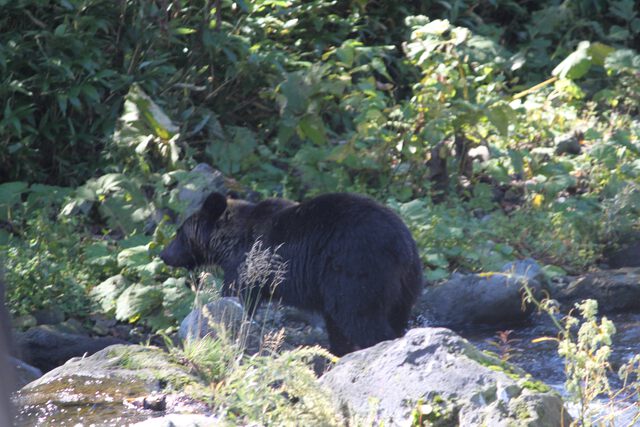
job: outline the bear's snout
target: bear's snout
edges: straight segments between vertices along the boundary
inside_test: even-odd
[[[188,269],[191,269],[195,267],[195,260],[191,257],[189,252],[182,251],[177,239],[168,244],[161,252],[159,256],[165,264],[171,267],[184,267]]]

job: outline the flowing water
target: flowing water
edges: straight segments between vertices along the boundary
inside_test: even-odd
[[[72,383],[58,384],[44,384],[23,397],[21,408],[16,425],[21,426],[46,425],[72,426],[77,425],[124,425],[162,414],[143,410],[129,403],[132,396],[138,396],[145,393],[145,388],[139,388],[133,380],[126,384],[109,379],[75,378]],[[564,385],[565,377],[563,360],[557,355],[557,342],[553,340],[535,340],[542,337],[557,338],[558,332],[555,326],[547,316],[537,315],[529,325],[514,327],[479,327],[457,328],[457,332],[481,349],[492,351],[528,372],[536,379],[544,382],[559,391],[564,397],[568,398]],[[617,314],[608,317],[615,323],[617,332],[614,337],[613,352],[610,360],[614,371],[631,357],[640,353],[640,314]],[[640,422],[632,423],[638,411],[637,401],[625,402],[619,396],[611,406],[609,399],[600,399],[590,407],[595,414],[610,414],[612,410],[623,411],[615,416],[614,426],[640,426]],[[619,389],[622,384],[613,371],[610,376],[613,387]],[[579,412],[576,405],[568,405],[573,417]]]
[[[537,315],[529,325],[516,327],[472,327],[457,329],[458,333],[483,350],[489,350],[501,356],[507,356],[509,361],[527,371],[536,379],[544,382],[557,390],[566,398],[567,394],[564,388],[565,377],[563,359],[557,354],[557,342],[553,340],[535,340],[542,337],[558,337],[558,331],[552,321],[545,315]],[[610,360],[613,372],[609,375],[610,382],[614,390],[620,390],[622,383],[616,372],[620,366],[635,355],[640,354],[640,314],[630,313],[623,313],[606,316],[615,323],[617,331],[613,339],[612,353]],[[639,412],[637,396],[630,396],[628,393],[617,397],[612,409],[619,411],[613,426],[640,426],[640,421],[634,422],[634,416]],[[610,412],[609,400],[604,398],[594,403],[593,408],[596,413]],[[572,416],[577,412],[577,406],[570,405]],[[630,397],[630,401],[623,400]]]
[[[19,392],[16,397],[20,405],[15,423],[15,427],[44,426],[124,426],[130,423],[142,421],[159,414],[147,410],[143,410],[127,403],[131,398],[148,392],[148,388],[143,387],[134,379],[127,383],[109,378],[72,377],[64,379],[64,385],[59,381],[40,385],[31,390],[25,395]]]

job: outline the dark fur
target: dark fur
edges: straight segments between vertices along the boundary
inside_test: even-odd
[[[286,304],[322,313],[326,321],[332,351],[338,355],[401,336],[406,328],[411,308],[422,287],[422,269],[416,245],[408,229],[394,212],[368,198],[352,194],[326,194],[299,204],[280,199],[269,199],[257,204],[236,200],[228,200],[217,192],[208,197],[201,210],[185,221],[174,240],[162,252],[161,257],[167,265],[193,268],[200,265],[215,264],[223,267],[228,294],[241,285],[238,274],[246,260],[246,255],[257,240],[261,240],[264,247],[276,252],[286,264],[284,279],[273,291],[273,296]],[[261,297],[267,297],[271,290],[263,288]]]

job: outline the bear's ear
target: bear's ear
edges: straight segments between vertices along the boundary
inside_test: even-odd
[[[201,212],[205,213],[209,218],[213,218],[218,219],[226,209],[227,205],[227,201],[225,196],[217,192],[213,192],[206,198],[202,206]]]

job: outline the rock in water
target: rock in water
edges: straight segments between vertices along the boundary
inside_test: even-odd
[[[570,421],[560,396],[544,384],[534,381],[523,371],[484,353],[450,330],[442,328],[422,328],[410,330],[403,338],[381,343],[371,348],[349,354],[341,359],[336,366],[319,380],[332,392],[336,405],[347,412],[346,417],[357,417],[367,425],[410,426],[416,420],[428,421],[439,426],[518,426],[541,427],[569,425]]]

